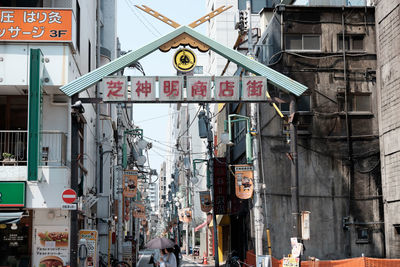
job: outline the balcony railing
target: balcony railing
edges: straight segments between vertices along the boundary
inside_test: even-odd
[[[9,165],[14,166],[20,166],[27,165],[27,137],[28,135],[26,130],[0,130],[0,161],[3,166]],[[40,166],[65,166],[66,164],[67,138],[65,133],[58,131],[42,131],[42,142],[41,150],[42,156]]]

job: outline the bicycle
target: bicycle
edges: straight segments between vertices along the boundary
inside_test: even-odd
[[[110,256],[110,266],[113,267],[131,267],[129,263],[124,261],[118,261],[118,259],[114,258],[112,254]],[[106,254],[99,253],[99,266],[102,267],[109,267],[108,264],[108,258]]]
[[[241,267],[241,265],[239,259],[240,259],[239,256],[235,255],[236,253],[236,251],[231,251],[233,252],[229,253],[228,259],[226,260],[225,267]]]

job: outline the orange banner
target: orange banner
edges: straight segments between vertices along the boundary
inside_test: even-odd
[[[124,171],[123,180],[123,196],[128,198],[132,198],[136,196],[137,192],[137,181],[138,177],[137,175],[137,171],[130,170],[126,170]]]
[[[250,165],[235,165],[235,192],[237,197],[241,199],[248,199],[252,197],[253,193],[253,167]]]
[[[14,9],[0,8],[0,41],[25,41],[68,42],[72,42],[72,10],[58,9]]]

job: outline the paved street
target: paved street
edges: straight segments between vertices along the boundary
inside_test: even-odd
[[[182,267],[188,267],[207,266],[212,266],[214,265],[209,263],[208,265],[206,265],[197,263],[202,261],[201,260],[201,259],[194,260],[190,257],[183,255],[183,260],[181,264],[179,265]],[[148,263],[150,262],[149,261],[151,256],[149,255],[141,255],[140,259],[139,257],[138,267],[153,267],[153,265]]]

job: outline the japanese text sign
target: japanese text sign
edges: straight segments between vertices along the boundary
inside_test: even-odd
[[[239,83],[240,79],[237,75],[232,77],[215,77],[215,100],[228,101],[238,101],[240,96],[239,91]]]
[[[226,158],[214,158],[214,176],[213,185],[214,193],[213,191],[214,197],[214,208],[215,214],[228,214],[228,193],[227,188],[228,186],[227,181],[228,173],[227,175]]]
[[[104,78],[103,79],[102,85],[103,91],[102,89],[103,95],[103,101],[107,102],[108,101],[126,101],[127,99],[127,78],[125,77],[106,77]]]
[[[142,203],[134,203],[133,208],[133,215],[135,218],[139,218],[144,219],[146,218],[145,207]]]
[[[187,76],[187,100],[190,101],[202,101],[211,99],[211,77],[203,77],[191,76]]]
[[[162,102],[162,100],[175,101],[180,101],[183,99],[182,95],[183,81],[183,77],[181,76],[175,76],[173,77],[160,77],[159,80],[159,98]]]
[[[235,193],[238,198],[243,199],[248,199],[252,197],[253,193],[253,167],[250,165],[235,165]]]
[[[247,100],[251,101],[252,100],[265,100],[267,99],[266,94],[267,87],[266,86],[267,81],[265,77],[259,76],[249,76],[247,77],[243,77],[242,80],[242,92],[241,99],[246,101]]]
[[[127,198],[132,198],[136,196],[137,190],[137,180],[138,178],[137,171],[131,170],[126,170],[125,172],[124,170],[123,181],[123,196]]]
[[[72,41],[72,10],[56,9],[14,9],[0,8],[0,41],[42,41],[51,42],[55,41],[70,42]]]
[[[131,77],[131,99],[133,100],[146,102],[144,101],[152,101],[156,100],[156,92],[155,77]]]

